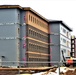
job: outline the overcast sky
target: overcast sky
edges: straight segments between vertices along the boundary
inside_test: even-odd
[[[63,20],[67,25],[73,29],[72,35],[75,35],[76,37],[76,0],[0,0],[0,5],[7,4],[13,4],[20,5],[26,7],[30,7],[39,13],[43,16],[48,19],[50,19],[55,20],[53,19],[58,20]]]

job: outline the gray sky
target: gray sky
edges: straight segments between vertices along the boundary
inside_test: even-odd
[[[58,20],[63,20],[67,25],[73,29],[73,30],[72,34],[76,35],[76,0],[0,0],[0,5],[7,4],[14,4],[18,5],[16,4],[26,7],[30,7],[39,13],[43,16],[48,19],[50,19],[55,20],[53,19]]]

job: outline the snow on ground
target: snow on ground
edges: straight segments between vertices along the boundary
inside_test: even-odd
[[[41,75],[47,73],[45,72],[41,72],[32,74],[33,75]]]
[[[46,72],[48,71],[45,72],[35,73],[31,75],[59,75],[59,70],[61,74],[61,71],[63,73],[67,72],[69,70],[73,70],[74,71],[76,69],[70,69],[66,67],[60,67],[60,70],[58,67],[55,72],[49,72],[51,71]]]

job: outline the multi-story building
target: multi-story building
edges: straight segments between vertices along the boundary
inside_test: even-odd
[[[48,39],[48,32],[49,34],[48,27],[48,20],[39,14],[35,11],[28,7],[22,7],[18,5],[0,5],[0,60],[3,61],[10,61],[13,63],[2,63],[2,65],[19,66],[19,65],[24,66],[30,66],[28,67],[37,66],[47,66],[50,64],[46,63],[37,63],[36,65],[35,61],[38,62],[45,62],[43,61],[48,62],[49,60],[49,56]],[[21,64],[18,63],[19,60],[20,62],[21,63],[21,61],[24,61],[24,65],[23,63]],[[33,63],[28,63],[28,64],[25,62],[29,62],[31,61],[35,63],[31,64]]]
[[[71,56],[74,58],[76,58],[76,40],[75,36],[71,36]]]
[[[64,52],[64,56],[65,58],[70,56],[71,48],[71,36],[70,32],[73,30],[67,26],[63,21],[50,21],[49,24],[49,28],[50,36],[49,34],[50,46],[50,60],[53,61],[58,61],[56,62],[61,61],[63,61],[62,50]]]

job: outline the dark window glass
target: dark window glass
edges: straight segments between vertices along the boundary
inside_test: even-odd
[[[31,23],[32,21],[32,15],[31,17]]]
[[[36,17],[35,19],[35,24],[36,22]]]
[[[30,19],[30,14],[29,16],[29,21]]]

